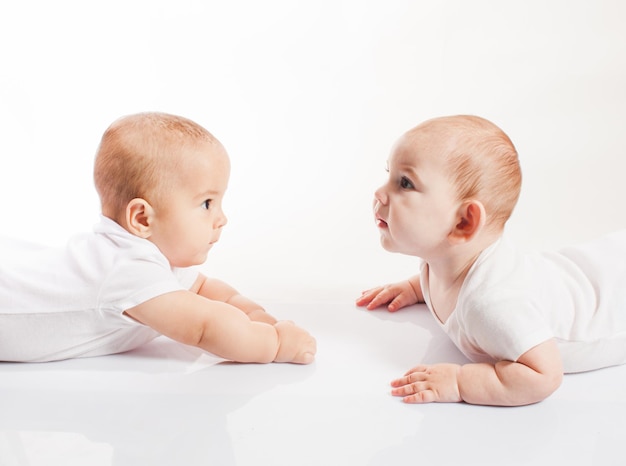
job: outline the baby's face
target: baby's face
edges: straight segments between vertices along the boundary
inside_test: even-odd
[[[153,222],[152,234],[149,239],[156,244],[169,261],[172,266],[183,267],[201,264],[206,260],[209,251],[214,243],[218,241],[221,231],[227,220],[222,209],[222,203],[229,179],[230,165],[228,155],[221,145],[206,142],[185,150],[192,151],[181,158],[185,161],[181,166],[177,175],[179,181],[177,186],[162,204],[155,207],[155,218]]]
[[[445,159],[440,155],[442,148],[434,139],[416,134],[409,136],[405,135],[398,141],[388,161],[389,179],[375,193],[374,207],[375,221],[380,233],[382,246],[387,250],[429,259],[434,258],[445,250],[446,240],[455,225],[456,214],[459,207],[454,187],[446,174]]]

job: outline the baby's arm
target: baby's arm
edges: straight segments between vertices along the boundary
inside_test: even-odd
[[[231,286],[217,279],[212,279],[200,274],[193,286],[191,290],[196,293],[209,299],[226,303],[238,308],[248,315],[250,320],[272,324],[276,324],[277,320],[266,312],[264,308],[241,294]]]
[[[404,397],[404,401],[411,403],[444,402],[457,402],[464,401],[471,404],[513,406],[530,404],[543,400],[556,390],[562,381],[563,371],[559,350],[553,339],[540,344],[523,354],[517,362],[501,361],[494,365],[482,363],[460,365],[454,364],[440,364],[429,366],[418,366],[407,372],[403,377],[392,381],[392,394]]]
[[[365,306],[369,311],[387,303],[387,308],[390,312],[394,312],[404,307],[420,302],[424,302],[424,298],[422,293],[419,274],[404,281],[374,288],[363,292],[356,302],[357,306]]]
[[[313,361],[316,350],[316,340],[304,330],[288,322],[280,322],[275,325],[253,321],[241,310],[229,304],[211,300],[189,291],[175,291],[151,299],[126,311],[127,315],[160,333],[184,344],[196,346],[228,360],[249,363],[287,362],[307,364]]]

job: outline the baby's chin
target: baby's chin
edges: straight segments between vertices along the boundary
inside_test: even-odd
[[[170,266],[178,268],[184,268],[203,265],[206,261],[208,257],[208,252],[201,254],[199,254],[195,257],[184,260],[170,261]]]
[[[394,253],[399,252],[393,243],[387,235],[381,234],[380,239],[380,243],[383,249],[387,250],[386,251]]]
[[[383,249],[387,251],[387,252],[408,255],[415,255],[413,251],[407,250],[407,248],[397,244],[387,235],[381,234],[380,239],[380,243]]]

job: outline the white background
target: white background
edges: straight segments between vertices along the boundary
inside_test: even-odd
[[[425,119],[446,114],[471,113],[489,118],[510,134],[520,154],[525,181],[521,200],[508,229],[513,238],[530,247],[550,248],[625,227],[624,204],[626,69],[626,3],[617,0],[445,1],[425,0],[211,1],[22,1],[0,5],[0,234],[57,244],[75,232],[88,230],[97,219],[99,206],[92,183],[92,158],[102,132],[118,116],[152,109],[185,115],[206,127],[226,146],[232,160],[232,176],[225,207],[230,221],[204,268],[208,273],[225,279],[250,296],[261,299],[355,296],[361,289],[407,276],[417,269],[417,259],[387,253],[380,248],[371,213],[372,191],[385,180],[384,164],[395,138]]]

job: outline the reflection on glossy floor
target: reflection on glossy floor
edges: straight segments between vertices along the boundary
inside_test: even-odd
[[[389,395],[388,381],[419,362],[464,361],[421,305],[392,315],[384,311],[368,312],[354,307],[351,300],[307,302],[262,302],[275,317],[293,319],[316,335],[319,350],[317,361],[311,366],[278,365],[245,365],[228,363],[163,338],[128,354],[44,364],[0,364],[0,466],[71,465],[256,465],[373,465],[410,464],[435,465],[555,465],[623,464],[623,440],[626,436],[626,366],[566,377],[561,388],[550,399],[533,406],[517,408],[476,407],[464,404],[410,406]]]

